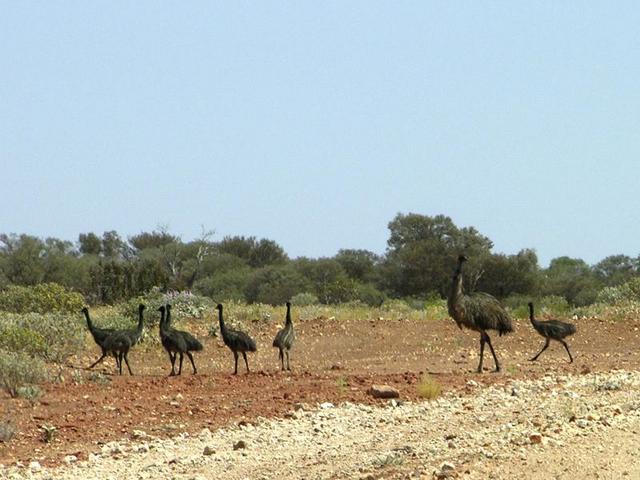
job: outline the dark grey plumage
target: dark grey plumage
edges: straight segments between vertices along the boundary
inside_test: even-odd
[[[177,375],[181,375],[184,353],[188,356],[193,368],[193,374],[197,374],[197,369],[191,352],[196,351],[201,351],[203,348],[202,344],[192,335],[185,331],[177,330],[171,327],[171,305],[167,304],[166,307],[162,306],[159,309],[161,313],[160,328],[160,335],[163,346],[169,355],[172,367],[170,376],[176,375],[175,370],[175,361],[178,354],[180,356],[179,367]]]
[[[291,303],[286,301],[286,308],[287,306],[286,315],[285,326],[277,332],[273,342],[273,347],[277,347],[279,350],[279,358],[281,361],[282,370],[285,370],[284,361],[284,355],[286,355],[287,370],[291,370],[289,363],[289,352],[295,340],[295,334],[291,317]]]
[[[104,347],[107,352],[113,354],[116,359],[116,363],[120,376],[122,373],[122,365],[123,359],[126,364],[130,375],[133,375],[128,359],[128,354],[131,348],[138,343],[142,335],[144,324],[144,320],[143,313],[145,309],[144,305],[140,304],[138,309],[139,311],[139,317],[136,329],[114,330],[105,340]]]
[[[573,358],[566,342],[565,342],[564,338],[573,334],[576,332],[576,326],[572,324],[556,320],[537,321],[534,316],[534,307],[532,302],[527,303],[529,307],[530,319],[533,327],[541,336],[545,337],[545,344],[539,353],[529,360],[533,361],[537,360],[541,353],[547,349],[550,343],[550,340],[555,340],[563,344],[570,358],[570,363],[573,363]]]
[[[488,294],[480,292],[467,295],[463,292],[462,283],[462,267],[464,262],[468,260],[466,256],[460,254],[453,278],[452,286],[448,300],[448,310],[449,314],[460,328],[465,327],[480,333],[480,361],[477,369],[478,373],[482,372],[484,348],[486,342],[489,347],[495,361],[496,371],[500,371],[500,366],[486,330],[497,330],[500,336],[513,331],[511,318],[497,299]]]
[[[235,364],[234,375],[237,374],[238,362],[238,352],[242,353],[246,365],[247,373],[249,373],[248,361],[247,359],[246,352],[254,352],[257,350],[255,341],[247,334],[241,331],[227,328],[223,318],[223,308],[222,304],[218,304],[216,308],[219,313],[219,321],[220,331],[225,345],[231,349],[234,355]]]
[[[99,328],[94,325],[90,317],[88,308],[83,306],[82,311],[86,320],[87,326],[95,342],[101,349],[101,355],[92,365],[88,367],[90,369],[102,361],[110,353],[105,346],[106,339],[116,331],[112,328]],[[116,364],[118,363],[117,356],[116,358]]]

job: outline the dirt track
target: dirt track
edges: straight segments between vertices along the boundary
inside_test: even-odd
[[[297,402],[315,405],[322,402],[380,404],[365,392],[373,383],[387,383],[398,388],[403,399],[416,400],[416,384],[423,372],[429,372],[448,392],[471,393],[467,381],[471,379],[484,385],[503,384],[514,380],[539,379],[546,373],[581,375],[590,372],[604,372],[615,369],[640,370],[640,331],[638,322],[608,323],[595,320],[578,320],[579,331],[569,342],[577,360],[568,365],[564,350],[553,344],[535,364],[526,360],[541,347],[542,341],[526,322],[517,322],[515,334],[493,340],[503,366],[503,373],[472,374],[477,362],[478,338],[472,332],[458,330],[451,320],[429,322],[380,320],[343,322],[334,320],[315,320],[296,324],[298,340],[292,358],[293,373],[279,373],[275,349],[268,347],[278,325],[262,326],[253,332],[258,338],[259,352],[250,359],[253,373],[231,377],[232,357],[218,339],[207,339],[204,352],[197,357],[199,376],[188,374],[178,378],[166,378],[168,362],[160,348],[132,352],[131,359],[136,376],[111,377],[108,384],[72,381],[72,371],[65,372],[65,382],[49,385],[43,399],[34,406],[23,400],[1,399],[3,414],[14,418],[18,427],[16,438],[7,445],[0,446],[0,462],[6,465],[19,460],[27,463],[34,459],[46,466],[58,463],[69,453],[84,460],[105,442],[131,437],[133,430],[141,430],[159,438],[170,438],[182,432],[195,433],[206,427],[213,430],[243,421],[251,423],[258,417],[279,417],[289,413]],[[42,443],[42,424],[57,426],[56,440],[48,444]],[[78,366],[90,363],[90,357],[73,360]],[[491,359],[485,357],[485,367],[493,368]],[[105,372],[113,370],[112,364],[102,367]],[[81,371],[86,379],[89,372]]]

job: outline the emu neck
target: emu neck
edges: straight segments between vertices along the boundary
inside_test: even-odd
[[[140,310],[139,313],[139,318],[137,328],[137,332],[140,333],[142,332],[143,328],[143,310]]]
[[[290,306],[287,306],[286,319],[285,325],[291,325],[292,323],[292,321],[290,311]]]
[[[88,328],[91,331],[93,331],[93,327],[94,328],[91,320],[88,311],[83,311],[83,312],[85,316]]]
[[[219,310],[219,321],[220,329],[221,333],[226,334],[226,328],[225,323],[223,318],[223,314],[222,310]]]
[[[529,307],[530,314],[529,316],[531,324],[535,327],[540,324],[539,323],[535,318],[534,315],[534,309],[531,307]]]
[[[164,332],[166,328],[165,323],[165,312],[163,311],[161,311],[161,316],[159,325],[160,327],[160,331],[163,332]]]
[[[459,301],[463,294],[462,275],[462,265],[458,264],[452,281],[452,285],[448,301],[449,305],[453,305]]]

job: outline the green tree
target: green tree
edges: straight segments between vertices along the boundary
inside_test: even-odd
[[[431,217],[412,213],[408,214],[398,214],[389,224],[390,234],[386,259],[382,268],[386,288],[395,296],[423,296],[436,292],[445,297],[450,287],[451,274],[458,254],[465,253],[471,258],[469,272],[476,271],[478,262],[489,254],[493,244],[487,237],[483,236],[473,227],[458,228],[449,217],[442,215]]]

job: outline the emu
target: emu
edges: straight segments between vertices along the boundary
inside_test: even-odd
[[[105,340],[104,347],[107,352],[113,354],[116,359],[116,363],[120,375],[122,375],[122,365],[123,359],[126,364],[130,375],[133,375],[128,359],[129,350],[138,343],[142,335],[144,323],[143,313],[146,307],[141,303],[138,308],[139,314],[138,323],[136,329],[114,330]]]
[[[460,329],[464,327],[480,333],[480,358],[477,372],[481,374],[483,366],[483,358],[485,343],[489,346],[495,362],[495,371],[500,372],[500,365],[486,330],[497,330],[500,336],[513,331],[511,318],[496,298],[486,293],[478,292],[467,295],[463,292],[462,281],[462,274],[463,264],[469,259],[464,255],[459,255],[457,266],[454,273],[452,285],[448,301],[448,312]]]
[[[564,338],[576,333],[576,326],[572,324],[556,320],[537,321],[534,316],[534,307],[532,302],[528,302],[529,312],[529,316],[533,327],[539,334],[545,338],[545,344],[539,353],[529,360],[532,361],[536,361],[541,354],[548,348],[551,340],[555,340],[563,344],[568,354],[570,359],[569,363],[573,363],[573,358],[566,342]]]
[[[222,304],[218,304],[216,307],[219,313],[219,322],[221,335],[226,346],[233,351],[235,362],[235,366],[234,375],[237,375],[238,365],[238,352],[242,353],[246,365],[247,373],[249,373],[248,361],[247,359],[246,352],[254,352],[257,350],[255,341],[247,334],[241,331],[227,328],[224,322],[223,315],[223,308]]]
[[[87,326],[95,342],[101,349],[102,355],[87,369],[91,369],[103,360],[110,352],[105,347],[105,343],[108,337],[116,331],[112,328],[99,328],[94,326],[89,314],[89,309],[83,306],[82,311],[86,320]],[[116,355],[116,366],[118,363],[118,359]]]
[[[290,312],[291,306],[291,302],[286,302],[286,315],[285,326],[277,332],[273,342],[273,347],[277,347],[279,350],[279,358],[281,361],[281,366],[283,371],[285,370],[284,361],[284,355],[286,352],[286,361],[287,367],[286,369],[290,371],[289,358],[289,352],[295,340],[295,335]]]
[[[194,362],[192,351],[201,351],[203,348],[202,344],[192,335],[185,331],[177,330],[171,327],[171,305],[167,303],[166,307],[162,305],[159,309],[161,313],[160,328],[160,335],[162,344],[169,355],[172,367],[169,377],[176,375],[175,370],[175,363],[178,353],[180,357],[178,372],[177,375],[181,375],[184,354],[186,353],[192,365],[193,370],[193,374],[197,374],[197,369]]]

